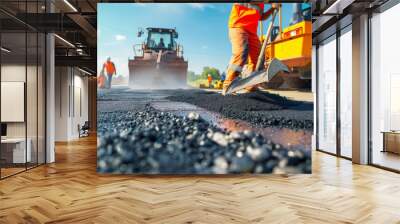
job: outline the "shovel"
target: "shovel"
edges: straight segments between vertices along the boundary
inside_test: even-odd
[[[228,86],[225,94],[227,95],[252,86],[262,83],[271,81],[278,74],[282,72],[289,72],[289,68],[279,60],[274,57],[269,64],[266,69],[260,71],[261,66],[265,60],[264,55],[265,57],[265,49],[268,44],[268,40],[270,37],[276,15],[278,10],[274,10],[272,15],[271,22],[268,28],[267,33],[262,46],[258,59],[256,66],[255,71],[248,75],[247,77],[243,78],[238,77],[232,81],[232,83]]]

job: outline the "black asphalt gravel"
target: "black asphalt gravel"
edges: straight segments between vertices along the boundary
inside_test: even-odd
[[[174,101],[190,103],[208,110],[216,112],[228,118],[246,121],[260,127],[270,127],[270,126],[291,128],[292,129],[300,129],[313,130],[313,104],[311,103],[298,101],[293,101],[281,96],[264,92],[256,92],[238,95],[233,95],[223,96],[219,93],[193,89],[191,90],[174,90],[164,91],[169,95],[166,99]]]
[[[168,174],[215,174],[238,173],[311,173],[311,150],[302,148],[284,148],[267,140],[261,136],[249,131],[239,132],[228,132],[210,124],[194,112],[185,117],[178,116],[168,112],[159,112],[147,104],[139,110],[134,110],[100,112],[98,116],[98,132],[99,142],[97,155],[98,159],[98,172],[105,173]],[[251,102],[247,106],[252,107]],[[279,106],[270,106],[275,108]]]

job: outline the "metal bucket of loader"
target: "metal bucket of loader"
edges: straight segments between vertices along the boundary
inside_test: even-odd
[[[256,71],[252,73],[246,77],[242,78],[236,78],[228,87],[225,94],[231,94],[240,90],[257,85],[264,83],[275,82],[275,80],[280,79],[286,74],[289,72],[289,68],[279,60],[275,58],[269,62],[269,63],[265,69],[260,71]]]
[[[168,61],[162,62],[157,65],[156,61],[147,60],[139,61],[141,60],[137,60],[129,62],[129,85],[131,88],[142,89],[167,89],[186,88],[187,86],[186,79],[188,63],[184,61]]]

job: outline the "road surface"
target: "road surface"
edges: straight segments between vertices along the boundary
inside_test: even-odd
[[[109,90],[99,90],[98,95],[99,129],[98,172],[115,173],[157,173],[174,174],[253,173],[309,173],[311,169],[311,138],[313,114],[313,104],[307,101],[297,101],[292,97],[282,97],[278,95],[262,92],[234,96],[222,97],[219,93],[194,89],[178,90],[134,90],[124,87],[119,87]]]

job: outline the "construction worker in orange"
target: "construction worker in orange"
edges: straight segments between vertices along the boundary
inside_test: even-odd
[[[97,76],[97,80],[98,88],[103,89],[105,88],[106,77],[104,73],[104,69],[102,69],[98,77]]]
[[[116,75],[116,68],[113,62],[112,62],[110,57],[108,57],[106,62],[104,64],[102,69],[106,71],[107,77],[106,88],[110,89],[111,88],[112,78],[113,75]]]
[[[211,75],[209,73],[207,77],[208,83],[208,87],[211,88],[212,80],[213,80]]]
[[[232,56],[226,72],[226,77],[223,86],[222,94],[225,95],[227,88],[235,78],[239,76],[242,71],[244,66],[247,64],[247,70],[254,71],[258,58],[260,52],[261,44],[257,33],[259,21],[268,19],[275,9],[279,7],[277,4],[271,4],[271,8],[264,12],[264,3],[234,3],[230,14],[229,23],[229,37],[232,47]],[[245,90],[252,91],[257,88],[254,86]]]

